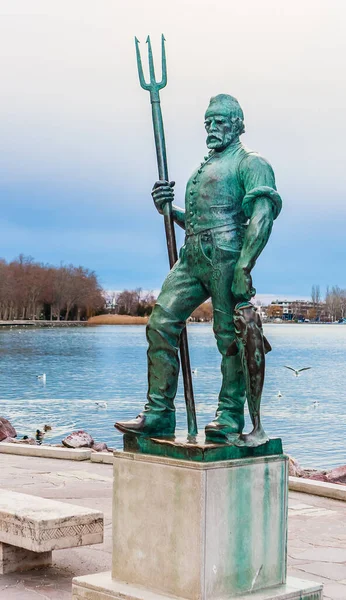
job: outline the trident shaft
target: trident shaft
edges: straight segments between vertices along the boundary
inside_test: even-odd
[[[137,64],[140,84],[142,88],[150,92],[150,98],[152,109],[152,117],[157,159],[159,179],[165,181],[169,182],[165,139],[161,108],[159,91],[167,85],[167,73],[165,47],[165,39],[162,34],[162,78],[160,82],[156,81],[150,36],[147,36],[150,83],[146,83],[144,76],[143,71],[139,46],[139,40],[135,37]],[[191,437],[197,435],[197,424],[194,399],[186,328],[184,328],[181,335],[180,342],[180,353],[183,376],[185,400],[186,404],[188,428],[188,432]],[[171,203],[167,202],[164,206],[163,210],[165,230],[168,250],[170,269],[175,264],[178,258],[177,249]]]

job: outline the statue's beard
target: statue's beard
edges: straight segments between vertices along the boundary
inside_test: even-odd
[[[228,146],[234,141],[236,140],[237,136],[231,135],[229,135],[225,137],[221,137],[215,134],[211,134],[207,136],[206,144],[208,148],[218,150],[218,149],[222,150],[222,149],[227,147]]]
[[[207,136],[207,140],[206,143],[208,148],[214,148],[223,147],[224,144],[224,140],[218,136],[213,134],[211,134]]]

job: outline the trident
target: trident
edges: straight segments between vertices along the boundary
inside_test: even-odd
[[[138,72],[140,84],[142,88],[150,92],[150,98],[152,109],[152,117],[156,151],[159,179],[165,181],[169,182],[165,139],[159,91],[165,87],[167,83],[167,73],[164,35],[162,35],[162,78],[160,82],[156,82],[150,36],[147,36],[150,83],[146,83],[144,76],[143,71],[139,46],[139,40],[135,37],[136,52]],[[193,391],[186,326],[181,333],[180,344],[180,353],[183,376],[185,401],[187,413],[188,432],[191,437],[197,435],[197,424]],[[178,259],[177,249],[171,203],[167,201],[163,208],[164,221],[170,268],[172,268]]]

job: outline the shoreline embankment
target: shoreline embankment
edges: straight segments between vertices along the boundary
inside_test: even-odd
[[[0,327],[36,327],[79,327],[87,325],[87,321],[61,321],[39,320],[10,320],[8,321],[0,321]]]
[[[147,325],[149,317],[144,317],[124,315],[115,315],[105,314],[89,318],[87,321],[62,321],[38,320],[16,320],[0,321],[0,328],[11,328],[15,327],[36,328],[60,328],[79,327],[103,325]],[[280,324],[297,325],[334,325],[340,323],[300,323],[285,321],[279,323],[271,321],[265,321],[264,325],[276,325]],[[213,321],[206,321],[202,322],[194,321],[189,321],[189,324],[196,324],[211,325]]]

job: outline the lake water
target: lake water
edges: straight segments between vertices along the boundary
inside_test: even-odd
[[[145,328],[141,326],[100,326],[96,327],[61,329],[29,329],[17,328],[0,330],[0,416],[5,416],[14,424],[19,435],[32,435],[47,422],[53,429],[46,441],[58,442],[73,429],[86,429],[97,441],[106,441],[111,447],[121,447],[121,436],[113,427],[115,420],[136,416],[144,404],[146,395],[146,349]],[[274,349],[267,357],[267,373],[262,403],[263,423],[269,436],[282,436],[285,451],[296,458],[303,466],[329,468],[346,463],[346,405],[345,382],[346,352],[346,325],[288,325],[274,324],[265,326],[265,332]],[[198,369],[194,382],[198,420],[200,431],[211,420],[215,411],[220,383],[220,356],[217,350],[211,326],[206,324],[192,324],[188,328],[192,366]],[[177,429],[186,432],[186,420],[181,383],[177,399]],[[312,366],[297,378],[283,366],[288,365],[298,368]],[[108,408],[97,408],[94,401],[106,401]],[[46,372],[46,385],[35,377]]]

